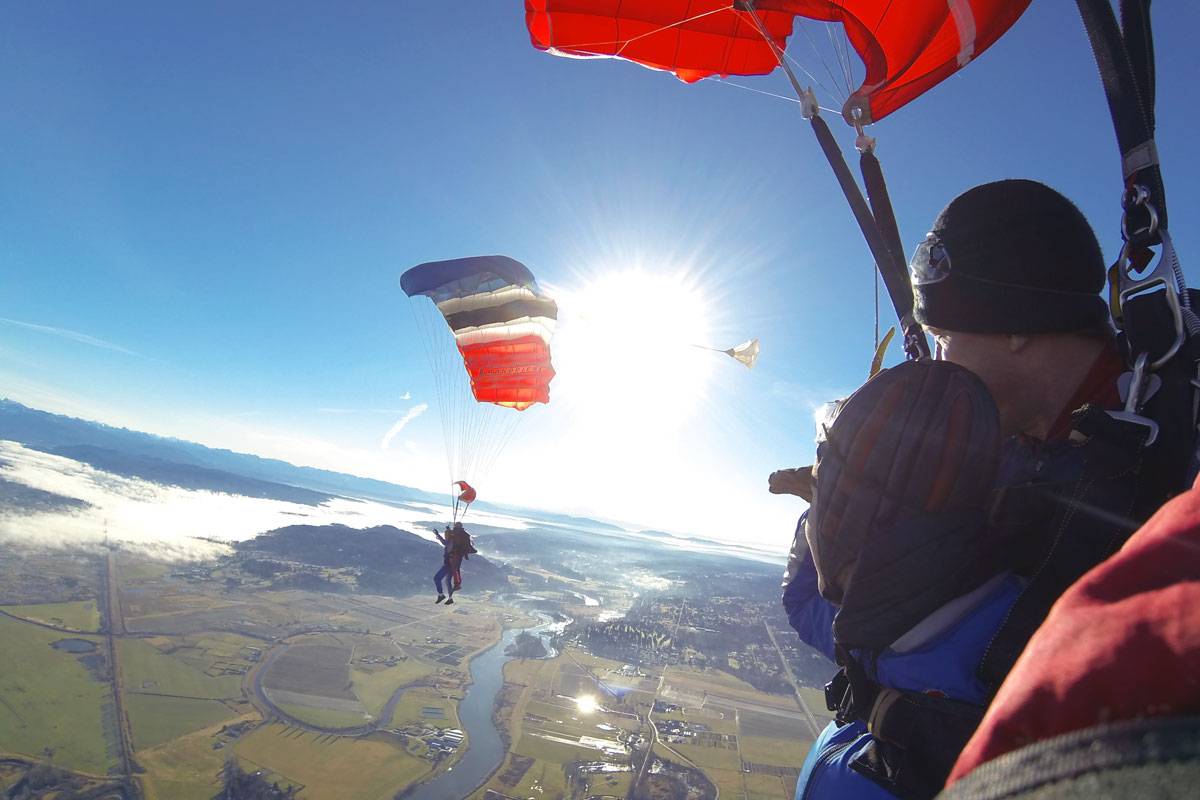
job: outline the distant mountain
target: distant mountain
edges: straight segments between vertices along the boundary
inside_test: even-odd
[[[343,525],[296,525],[274,530],[234,545],[239,555],[256,574],[262,574],[264,561],[287,561],[334,569],[348,569],[358,571],[357,587],[364,592],[392,595],[404,595],[423,588],[433,589],[432,576],[442,565],[442,548],[412,533],[387,525],[357,530]],[[501,590],[508,587],[508,571],[477,553],[462,564],[464,587],[468,590]]]
[[[90,504],[82,500],[57,494],[10,481],[0,477],[0,513],[26,514],[82,510],[88,508]],[[0,462],[1,468],[4,462]]]
[[[125,453],[89,445],[57,446],[48,452],[88,464],[98,469],[125,477],[138,478],[160,484],[194,490],[202,490],[284,501],[315,506],[332,499],[334,495],[288,485],[241,476],[229,472],[170,461],[155,457]]]
[[[141,472],[156,472],[173,485],[188,485],[186,481],[231,485],[240,482],[238,493],[251,492],[250,496],[267,496],[268,487],[239,479],[247,479],[305,489],[324,495],[345,495],[403,505],[411,501],[444,503],[444,496],[377,480],[309,467],[299,467],[283,461],[214,448],[178,439],[163,437],[33,409],[11,400],[0,400],[0,437],[45,452],[66,454],[71,448],[91,448],[75,451],[120,467],[127,472],[115,471],[155,480]],[[225,475],[197,472],[185,473],[180,467],[197,467]],[[306,499],[297,502],[313,503],[315,496],[305,494]]]

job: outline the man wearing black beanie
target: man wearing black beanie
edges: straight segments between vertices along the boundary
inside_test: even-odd
[[[933,335],[940,357],[967,367],[982,377],[998,403],[1005,432],[1045,440],[1067,436],[1071,413],[1087,402],[1111,408],[1116,403],[1116,378],[1123,369],[1106,305],[1100,296],[1107,272],[1100,246],[1086,219],[1069,200],[1043,184],[1027,180],[1006,180],[977,186],[958,196],[941,212],[911,261],[915,317]]]
[[[941,212],[910,264],[916,318],[935,339],[938,356],[978,374],[995,400],[1005,441],[983,541],[995,557],[994,568],[1012,573],[1023,587],[1002,620],[989,615],[988,606],[958,598],[937,612],[941,625],[985,632],[984,638],[946,656],[971,666],[986,695],[994,692],[1055,599],[1083,572],[1110,555],[1138,524],[1131,519],[1136,469],[1108,440],[1079,431],[1076,410],[1088,406],[1105,419],[1102,409],[1119,409],[1118,378],[1124,370],[1107,306],[1100,296],[1107,275],[1101,249],[1087,221],[1071,202],[1045,185],[1027,180],[1006,180],[974,187],[956,198]],[[785,580],[783,603],[792,625],[805,641],[827,653],[838,652],[842,667],[838,721],[868,727],[883,744],[855,759],[848,772],[864,776],[889,794],[925,796],[904,781],[958,755],[973,725],[969,712],[932,709],[919,693],[892,707],[879,698],[895,698],[895,693],[870,690],[875,678],[833,638],[833,607],[820,596],[814,563],[805,541],[803,516]],[[769,482],[772,492],[793,492],[791,474],[776,473]],[[898,648],[923,622],[892,644]],[[922,557],[915,536],[910,557]],[[801,780],[810,778],[811,753]],[[834,791],[812,796],[852,796]]]

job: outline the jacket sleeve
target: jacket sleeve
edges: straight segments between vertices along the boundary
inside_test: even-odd
[[[782,601],[790,623],[802,641],[816,649],[831,660],[835,660],[832,626],[837,607],[819,595],[817,574],[813,560],[804,535],[806,512],[798,522],[786,573]]]

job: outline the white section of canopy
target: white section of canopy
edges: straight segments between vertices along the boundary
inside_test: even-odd
[[[555,320],[540,317],[526,317],[506,322],[462,329],[455,333],[455,339],[459,347],[469,345],[528,336],[539,336],[548,346],[555,330]]]
[[[968,0],[947,0],[948,6],[955,23],[960,43],[959,51],[957,57],[957,63],[960,68],[969,63],[974,56],[977,31],[973,10]]]
[[[441,313],[448,316],[459,313],[493,307],[520,300],[531,300],[543,297],[527,287],[511,285],[492,291],[473,294],[467,296],[450,298],[437,303],[437,307]]]

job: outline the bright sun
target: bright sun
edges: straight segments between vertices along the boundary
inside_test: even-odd
[[[702,348],[710,345],[708,326],[710,311],[697,285],[682,273],[654,273],[631,270],[600,275],[576,291],[555,289],[560,308],[559,327],[554,344],[554,363],[558,374],[554,386],[557,399],[570,404],[573,416],[600,428],[616,428],[632,434],[651,429],[674,428],[688,419],[701,405],[717,355]]]
[[[583,695],[575,698],[576,705],[580,713],[585,714],[590,714],[595,712],[598,708],[598,704],[595,697],[588,695]]]

